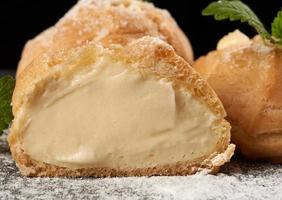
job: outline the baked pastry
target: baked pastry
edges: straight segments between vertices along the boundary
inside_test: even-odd
[[[35,58],[46,53],[52,53],[57,51],[66,50],[70,48],[80,46],[90,41],[100,42],[105,46],[110,44],[119,44],[124,45],[133,40],[146,36],[152,36],[159,37],[173,46],[178,54],[191,63],[193,62],[193,54],[191,46],[188,40],[169,13],[165,10],[154,7],[153,4],[137,0],[81,0],[54,26],[46,30],[33,39],[28,42],[25,47],[18,68],[18,74]]]
[[[187,175],[195,173],[206,168],[210,173],[214,173],[233,156],[234,145],[230,145],[230,125],[225,119],[225,111],[220,101],[213,90],[200,77],[183,58],[177,55],[172,47],[158,38],[150,37],[144,37],[124,45],[110,45],[106,48],[100,45],[93,43],[48,56],[44,56],[34,60],[17,78],[16,86],[13,96],[13,108],[14,120],[11,127],[8,140],[12,154],[23,176],[93,176],[98,177],[115,176]]]
[[[223,103],[232,127],[232,139],[238,148],[245,157],[252,159],[266,160],[276,162],[282,162],[282,61],[282,50],[272,45],[266,45],[258,35],[254,39],[250,39],[238,30],[224,37],[218,42],[217,50],[213,51],[197,60],[195,64],[195,68],[209,83],[216,92]]]

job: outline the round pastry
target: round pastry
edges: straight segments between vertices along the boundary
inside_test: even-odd
[[[150,36],[158,37],[172,45],[178,54],[191,64],[193,61],[193,54],[191,46],[188,40],[175,21],[167,11],[154,7],[154,5],[143,1],[133,0],[81,0],[54,26],[46,30],[33,39],[28,42],[25,47],[18,68],[18,74],[35,58],[44,54],[63,50],[82,45],[90,41],[100,42],[105,46],[111,44],[117,44],[124,45],[131,41],[147,35]]]
[[[14,118],[8,139],[12,154],[22,174],[29,176],[91,176],[102,177],[106,176],[179,175],[192,174],[204,169],[212,173],[216,172],[220,166],[229,161],[234,152],[234,145],[230,145],[230,125],[225,119],[225,110],[215,93],[209,86],[190,66],[184,59],[177,55],[172,47],[158,38],[144,37],[124,45],[110,45],[106,48],[95,43],[85,45],[49,56],[43,56],[35,60],[18,76],[13,97],[13,110]]]
[[[268,47],[258,35],[254,39],[250,39],[238,30],[222,38],[218,44],[216,52],[215,50],[197,60],[195,64],[195,68],[208,82],[216,92],[223,103],[227,112],[228,118],[232,126],[232,139],[242,154],[251,159],[265,160],[282,163],[282,66],[282,50],[272,45]]]

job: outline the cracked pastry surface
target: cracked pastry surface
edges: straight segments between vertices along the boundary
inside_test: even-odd
[[[80,0],[73,8],[52,27],[44,31],[33,39],[27,42],[22,53],[22,57],[19,63],[17,75],[29,64],[36,58],[46,54],[69,49],[70,48],[81,46],[91,41],[101,43],[105,46],[115,44],[125,45],[134,40],[146,36],[152,36],[160,38],[173,46],[177,53],[187,61],[193,63],[193,52],[189,41],[167,10],[156,8],[153,4],[137,0]]]

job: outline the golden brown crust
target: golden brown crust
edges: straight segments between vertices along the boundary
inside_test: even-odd
[[[18,67],[18,74],[35,58],[46,53],[55,52],[68,49],[74,47],[80,46],[90,41],[100,42],[104,45],[119,44],[124,45],[134,40],[148,35],[149,36],[159,37],[174,47],[177,53],[191,63],[193,62],[193,54],[191,46],[187,38],[167,11],[154,7],[153,4],[135,0],[84,0],[78,2],[56,25],[48,29],[27,43],[22,54],[22,57]]]
[[[8,140],[9,142],[12,154],[23,175],[50,176],[120,176],[143,175],[176,175],[191,174],[200,170],[199,167],[204,167],[214,172],[217,168],[230,160],[234,150],[234,146],[229,146],[230,138],[230,125],[224,120],[225,114],[224,108],[215,93],[206,82],[201,79],[198,73],[195,72],[185,60],[177,55],[172,47],[158,38],[144,37],[130,43],[124,47],[114,45],[107,48],[94,44],[90,44],[51,56],[44,56],[34,61],[18,76],[16,86],[13,97],[13,111],[15,118],[11,128]],[[201,101],[208,105],[211,110],[220,118],[213,128],[214,133],[222,135],[216,147],[215,153],[208,158],[203,158],[194,163],[181,163],[173,165],[162,166],[158,166],[154,168],[121,170],[100,168],[88,169],[71,170],[42,163],[36,162],[23,152],[21,148],[21,132],[23,128],[23,114],[34,99],[43,92],[47,84],[55,80],[60,79],[71,80],[73,76],[80,72],[88,69],[90,63],[94,63],[97,58],[106,56],[109,56],[118,62],[122,62],[146,76],[152,76],[157,79],[166,78],[173,83],[175,88],[181,87],[187,89],[190,93]]]
[[[264,134],[261,134],[257,136],[251,136],[242,131],[242,129],[241,129],[233,123],[232,126],[232,141],[239,147],[240,151],[246,158],[251,160],[270,161],[273,163],[282,163],[282,158],[280,149],[282,148],[282,136],[281,132],[279,133],[272,133],[268,132]]]
[[[185,175],[189,175],[194,174],[202,170],[206,170],[208,173],[213,174],[217,173],[220,168],[224,163],[228,162],[232,156],[234,152],[234,145],[230,145],[224,152],[218,155],[211,155],[211,157],[204,160],[200,159],[198,161],[190,162],[181,162],[170,165],[158,166],[153,167],[149,168],[131,169],[122,169],[101,167],[89,168],[75,169],[71,169],[48,164],[46,163],[41,163],[33,160],[21,150],[18,146],[14,146],[13,151],[13,157],[16,161],[22,175],[27,176],[54,177],[117,177],[140,176],[154,176],[159,175],[168,176]]]
[[[282,51],[274,47],[265,45],[259,38],[254,38],[249,46],[223,49],[211,52],[208,55],[197,60],[195,64],[195,69],[206,78],[223,102],[232,126],[232,140],[238,147],[244,156],[249,158],[259,160],[266,160],[275,161],[282,160],[282,80]]]

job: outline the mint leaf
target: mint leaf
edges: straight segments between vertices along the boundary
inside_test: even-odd
[[[13,118],[12,112],[11,101],[13,92],[15,85],[15,80],[13,77],[9,76],[5,76],[0,78],[0,135],[2,134],[4,129],[7,129],[9,125]]]
[[[274,41],[279,44],[282,45],[282,10],[280,10],[274,20],[272,24],[272,36],[274,37]]]
[[[262,23],[253,11],[245,4],[239,0],[218,0],[220,1],[210,3],[201,13],[205,16],[213,16],[217,20],[223,20],[228,19],[231,21],[239,21],[248,23],[251,26],[256,29],[256,30],[264,39],[271,40],[271,36],[269,32],[267,31]]]

